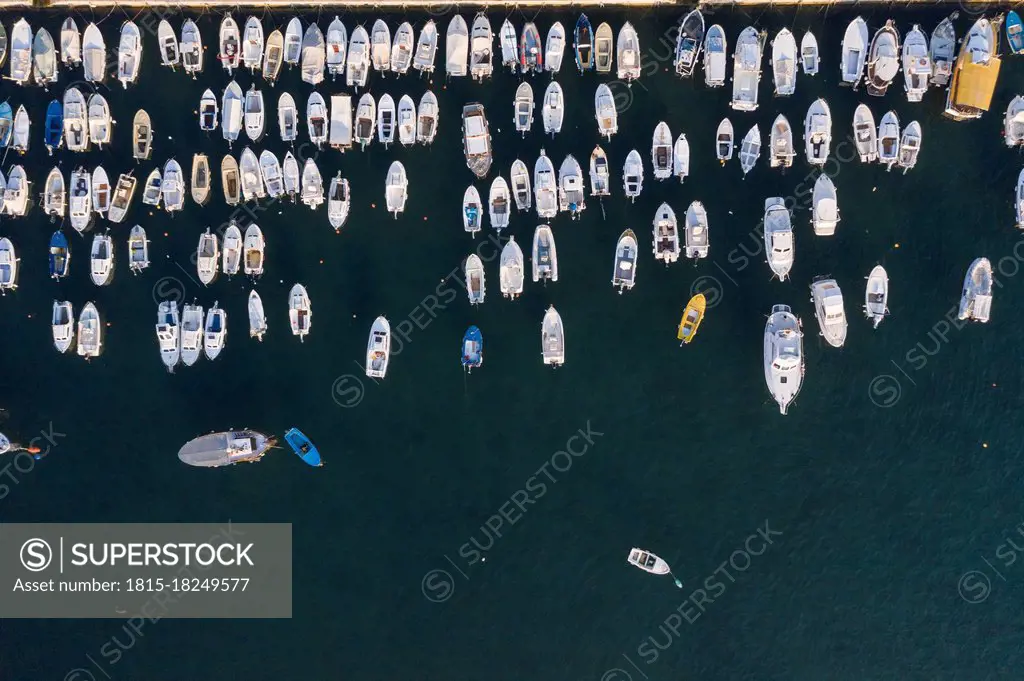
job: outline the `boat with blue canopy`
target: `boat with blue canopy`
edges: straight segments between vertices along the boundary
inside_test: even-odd
[[[63,108],[62,104],[59,100],[53,99],[47,107],[44,134],[44,142],[51,156],[56,149],[61,146],[63,138]]]
[[[317,448],[306,435],[296,428],[292,428],[284,434],[285,440],[291,447],[296,454],[307,464],[315,467],[323,465],[322,461]]]
[[[0,148],[5,148],[9,146],[13,132],[13,111],[9,102],[0,103]]]
[[[464,336],[462,346],[462,364],[467,371],[480,367],[483,361],[483,348],[482,335],[478,327],[474,325],[468,328]]]
[[[49,272],[51,277],[55,279],[66,277],[69,271],[69,265],[71,256],[70,251],[69,244],[64,234],[58,230],[51,236],[49,251]]]
[[[1006,17],[1006,33],[1009,46],[1013,53],[1018,54],[1024,53],[1024,26],[1020,17],[1016,11],[1010,10]]]

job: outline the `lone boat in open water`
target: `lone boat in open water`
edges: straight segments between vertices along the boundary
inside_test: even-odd
[[[314,467],[318,467],[323,465],[318,449],[306,435],[296,428],[293,427],[286,432],[284,436],[285,440],[300,459],[307,464]]]
[[[240,430],[213,433],[195,438],[184,445],[178,452],[179,459],[186,464],[199,467],[216,467],[244,462],[257,462],[275,445],[275,439],[253,430]]]
[[[659,575],[663,575],[667,574],[673,577],[675,584],[678,588],[682,588],[682,582],[673,575],[667,562],[651,552],[637,548],[632,548],[626,562],[632,565],[652,574]]]

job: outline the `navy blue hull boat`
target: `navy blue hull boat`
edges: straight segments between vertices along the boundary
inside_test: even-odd
[[[323,465],[318,450],[308,437],[296,428],[293,428],[286,432],[284,436],[285,440],[291,447],[296,454],[307,464],[315,467]]]
[[[49,256],[49,268],[50,276],[56,280],[68,276],[70,257],[70,251],[68,241],[61,231],[57,230],[52,236],[50,241]]]
[[[45,123],[44,138],[44,142],[51,156],[56,149],[61,146],[63,137],[63,110],[61,102],[55,99],[50,102],[47,108]]]
[[[483,351],[482,334],[476,325],[469,327],[464,336],[462,346],[462,364],[467,371],[480,367],[483,361]]]
[[[574,34],[574,47],[575,59],[578,70],[582,72],[594,70],[593,30],[588,18],[585,14],[581,14],[576,24]]]

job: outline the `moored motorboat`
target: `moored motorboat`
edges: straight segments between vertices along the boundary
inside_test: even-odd
[[[199,29],[191,19],[187,19],[184,23],[182,28],[180,45],[181,57],[184,70],[195,78],[197,73],[202,72],[203,68],[203,46]]]
[[[311,327],[312,314],[309,296],[304,286],[297,283],[292,288],[289,294],[289,317],[290,325],[293,335],[299,338],[300,342],[304,342],[304,338],[309,334]]]
[[[139,225],[135,225],[130,232],[128,242],[128,250],[129,270],[134,274],[140,273],[144,269],[148,268],[150,263],[149,259],[148,246],[149,242],[145,230]]]
[[[88,150],[90,141],[89,136],[88,111],[85,97],[78,88],[73,86],[66,89],[63,98],[63,116],[64,136],[68,151],[81,152]],[[7,141],[0,137],[0,146],[6,146]],[[8,104],[4,103],[7,108],[8,116],[10,111]]]
[[[92,180],[91,185],[93,210],[100,215],[104,215],[109,211],[111,195],[111,188],[109,178],[105,170],[102,166],[97,166],[92,173]]]
[[[34,39],[30,25],[24,18],[20,18],[12,27],[10,45],[10,62],[9,79],[20,85],[25,85],[31,76],[32,68],[32,51]]]
[[[636,269],[638,258],[638,245],[634,232],[630,229],[626,229],[620,236],[616,245],[612,281],[613,287],[617,288],[620,294],[626,290],[631,290],[635,284],[636,278]]]
[[[410,146],[415,144],[416,138],[416,109],[415,104],[410,96],[406,94],[399,100],[397,115],[397,129],[399,142],[404,146]]]
[[[502,65],[510,70],[514,73],[518,66],[517,35],[515,29],[510,20],[506,18],[503,22],[500,31],[499,40],[502,56]]]
[[[263,272],[265,264],[265,243],[263,233],[257,224],[251,224],[246,229],[244,237],[244,247],[243,270],[245,275],[255,278],[261,276]]]
[[[514,236],[510,236],[509,240],[503,248],[500,257],[500,288],[504,297],[513,300],[522,294],[524,282],[524,258],[521,248],[515,240]]]
[[[780,114],[773,123],[770,134],[770,167],[777,167],[786,168],[791,167],[795,152],[793,142],[792,128],[784,115]]]
[[[684,227],[685,253],[687,258],[695,260],[705,258],[709,255],[709,224],[706,210],[701,202],[693,201],[687,208]]]
[[[558,265],[556,245],[551,228],[547,225],[538,225],[534,232],[532,248],[532,278],[534,282],[547,281],[558,282]]]
[[[916,120],[910,122],[902,131],[897,161],[897,166],[903,169],[904,174],[916,165],[922,142],[922,130],[920,124]]]
[[[841,291],[835,280],[827,277],[817,277],[811,285],[811,292],[820,333],[831,346],[839,348],[844,345],[847,333],[847,324]]]
[[[37,85],[46,88],[58,78],[58,61],[52,35],[44,28],[40,28],[36,33],[33,43],[32,51],[33,77]]]
[[[698,293],[691,298],[683,312],[677,331],[677,338],[680,342],[680,346],[691,343],[697,332],[705,314],[706,308],[706,298],[703,293]]]
[[[370,55],[369,36],[365,28],[360,25],[354,28],[351,35],[346,58],[346,86],[352,88],[365,87],[370,67]]]
[[[325,62],[327,71],[332,77],[332,81],[345,72],[349,38],[346,26],[336,15],[327,28],[325,45],[326,55]]]
[[[617,37],[616,44],[617,77],[627,83],[639,78],[641,71],[639,39],[635,29],[628,20],[620,29]]]
[[[478,190],[471,184],[466,190],[463,197],[462,210],[462,219],[465,231],[474,236],[481,230],[483,213],[481,197]]]
[[[221,181],[226,204],[230,206],[236,205],[241,201],[240,177],[240,173],[237,161],[230,153],[223,157],[221,164]]]
[[[93,83],[100,83],[104,81],[106,74],[106,47],[101,32],[95,23],[90,23],[83,32],[82,39],[83,71],[86,81]]]
[[[386,22],[378,18],[373,25],[370,36],[370,58],[373,69],[383,74],[390,70],[391,50],[391,37],[390,30]]]
[[[524,26],[520,40],[519,53],[520,70],[525,74],[542,71],[544,67],[544,54],[539,31],[534,23],[528,22]]]
[[[50,238],[48,258],[49,262],[49,273],[52,279],[58,279],[66,277],[69,272],[70,260],[71,256],[70,249],[67,239],[61,230],[57,230]]]
[[[267,329],[267,322],[262,300],[257,291],[253,290],[249,292],[247,308],[248,313],[250,337],[256,338],[258,341],[262,341]]]
[[[168,372],[172,372],[181,359],[181,328],[179,317],[178,305],[176,300],[159,301],[157,321],[155,327],[161,359]]]
[[[591,196],[609,196],[611,184],[610,171],[607,155],[603,149],[598,145],[593,151],[590,158],[589,170],[590,182],[590,190]]]
[[[138,77],[141,63],[142,53],[141,35],[137,26],[134,22],[129,20],[122,25],[118,51],[118,70],[117,77],[124,87],[134,83]]]
[[[10,169],[2,203],[3,211],[13,217],[24,217],[27,211],[30,188],[30,184],[25,171],[21,165],[17,165]]]
[[[871,43],[866,68],[866,83],[868,94],[875,96],[883,96],[900,68],[899,35],[892,21],[888,20],[884,26],[877,31]]]
[[[763,340],[763,362],[766,384],[770,393],[779,406],[780,413],[784,415],[799,393],[804,376],[805,359],[803,353],[803,335],[800,321],[787,305],[775,305],[766,322]]]
[[[532,207],[532,192],[529,172],[525,163],[519,159],[516,159],[511,166],[511,179],[513,194],[518,210],[523,211],[529,211]]]
[[[930,57],[932,73],[930,79],[931,84],[944,88],[948,83],[951,75],[955,59],[955,53],[957,41],[952,17],[945,17],[936,27],[931,34],[930,49]]]
[[[241,59],[241,52],[240,48],[241,36],[237,23],[230,14],[226,14],[221,22],[219,30],[219,51],[218,58],[225,70],[232,75],[235,68],[239,66]]]
[[[322,176],[316,163],[312,158],[307,158],[302,171],[301,180],[300,198],[301,202],[312,210],[316,210],[324,201],[324,190]]]
[[[244,125],[247,136],[254,142],[258,141],[262,138],[265,127],[264,100],[262,91],[256,89],[254,85],[246,93],[244,101]]]
[[[477,326],[471,325],[467,330],[464,335],[462,343],[462,355],[461,359],[463,367],[469,372],[474,368],[478,368],[482,365],[483,359],[483,347],[482,334]]]
[[[623,182],[624,192],[627,198],[634,202],[641,192],[643,184],[644,172],[642,158],[637,150],[633,149],[628,154],[625,161],[623,171]]]
[[[598,125],[598,130],[599,134],[609,140],[618,131],[617,108],[611,90],[606,84],[602,83],[598,87],[595,94],[595,114]]]
[[[269,34],[266,40],[265,54],[263,59],[262,68],[264,78],[271,84],[275,83],[280,73],[283,60],[284,38],[280,30],[276,29]]]
[[[1024,145],[1024,96],[1016,95],[1007,107],[1004,118],[1004,140],[1007,147],[1012,147]]]
[[[221,121],[222,135],[231,148],[233,142],[237,140],[243,124],[243,118],[244,102],[247,98],[236,81],[232,80],[227,86],[222,97],[221,110]]]
[[[785,281],[789,277],[790,271],[794,263],[795,251],[794,235],[790,213],[782,197],[772,197],[765,200],[765,211],[763,221],[763,230],[766,258],[773,275],[781,281]]]
[[[889,111],[883,116],[879,125],[877,138],[878,144],[878,161],[886,166],[889,171],[898,159],[900,140],[900,130],[898,117],[894,111]]]
[[[559,169],[558,188],[558,195],[559,211],[568,211],[575,220],[586,207],[582,168],[571,154],[566,156]]]
[[[297,108],[293,97],[287,91],[280,95],[277,108],[278,114],[279,134],[283,142],[294,142],[298,135],[298,117]]]
[[[752,170],[760,156],[761,142],[762,140],[759,128],[755,123],[742,139],[739,154],[739,159],[744,177]]]
[[[323,98],[318,92],[314,91],[310,95],[307,101],[306,110],[306,119],[308,134],[312,143],[321,148],[323,144],[328,138],[328,114],[326,104]],[[351,136],[351,126],[349,126],[349,132]]]
[[[502,230],[508,227],[510,218],[510,194],[507,182],[499,175],[492,183],[490,188],[488,200],[488,207],[489,217],[492,228],[500,234]]]
[[[13,244],[7,236],[0,239],[0,295],[6,295],[6,292],[15,290],[18,286],[18,277],[20,260],[17,255]]]
[[[707,30],[703,56],[705,76],[705,84],[710,88],[722,87],[726,81],[727,58],[727,39],[723,28],[716,23]]]
[[[983,16],[975,22],[962,42],[957,60],[952,72],[950,86],[947,91],[947,99],[944,115],[954,120],[971,120],[979,118],[988,110],[996,86],[1001,65],[998,40],[997,25],[1000,19],[991,20]]]
[[[560,71],[564,55],[566,41],[564,28],[560,21],[555,21],[549,29],[545,44],[544,66],[547,71],[556,74]]]
[[[1015,54],[1024,54],[1024,25],[1019,15],[1014,9],[1007,13],[1005,19],[1006,35],[1009,49]]]
[[[51,221],[57,218],[64,218],[66,203],[66,197],[65,182],[63,176],[58,167],[53,167],[46,178],[43,199],[43,203],[44,213],[51,216]]]
[[[698,8],[688,13],[681,22],[675,46],[675,72],[682,77],[690,77],[695,69],[702,50],[705,35],[705,25],[703,16]]]
[[[553,165],[550,159],[542,149],[540,155],[535,163],[533,181],[533,188],[535,195],[535,206],[538,217],[542,219],[549,219],[555,217],[558,208],[557,193],[557,181]]]
[[[102,149],[103,145],[111,142],[113,122],[111,118],[109,103],[102,95],[97,93],[90,96],[87,111],[90,141]]]
[[[259,160],[260,173],[267,195],[271,198],[278,198],[284,194],[283,178],[280,164],[276,156],[268,150],[263,150],[260,155]]]
[[[856,89],[863,75],[868,53],[869,41],[868,25],[863,18],[858,16],[847,26],[842,43],[841,70],[842,84],[850,85]]]
[[[667,265],[678,261],[681,252],[677,218],[673,209],[666,203],[662,203],[657,210],[653,222],[653,251],[655,259],[662,261]]]
[[[830,107],[823,98],[819,98],[811,104],[805,116],[805,129],[804,133],[806,158],[808,163],[812,165],[824,165],[829,154],[831,142],[831,127],[832,123]]]
[[[556,81],[552,81],[548,86],[543,97],[542,117],[545,133],[554,137],[561,129],[564,117],[565,106],[564,105],[564,95],[561,87]]]
[[[324,37],[316,22],[312,22],[307,28],[303,36],[301,44],[301,80],[315,86],[323,81],[326,53]]]
[[[464,142],[464,153],[467,166],[477,178],[484,178],[488,173],[492,163],[491,137],[487,120],[483,105],[478,103],[470,103],[463,108],[462,117],[462,123]]]
[[[614,36],[611,26],[606,22],[602,22],[598,27],[595,33],[595,70],[599,73],[610,73],[612,69],[614,55],[613,51],[614,47]]]
[[[448,77],[462,77],[468,74],[468,63],[469,31],[465,20],[460,14],[456,14],[449,23],[446,34],[445,46],[446,50],[446,73]]]
[[[163,172],[161,186],[162,198],[165,210],[170,213],[180,211],[184,205],[185,193],[184,178],[180,165],[172,157],[165,165]]]
[[[1018,177],[1015,196],[1016,222],[1018,229],[1024,229],[1024,170],[1023,168]]]
[[[344,225],[347,219],[350,208],[350,191],[348,179],[342,178],[340,172],[332,179],[329,189],[328,200],[328,214],[329,222],[336,232],[340,230]]]
[[[294,202],[297,198],[301,190],[301,184],[300,173],[297,160],[291,151],[287,151],[282,162],[282,170],[284,191]]]
[[[367,342],[365,374],[370,378],[385,379],[389,363],[391,346],[391,328],[387,318],[380,316],[373,321]]]
[[[311,108],[322,103],[322,99],[315,103],[312,94],[308,104],[307,116],[309,121],[311,141],[315,133],[319,135],[326,134],[329,145],[333,148],[344,152],[352,147],[354,141],[353,112],[351,96],[347,94],[331,95],[330,118],[329,127],[323,128],[323,119]],[[363,96],[370,98],[368,104],[373,105],[372,97],[368,93]],[[315,141],[319,146],[323,141],[318,137]],[[364,109],[363,114],[371,113]],[[372,129],[368,132],[372,138]],[[361,120],[365,126],[366,119]],[[327,133],[322,133],[325,128]]]
[[[832,236],[840,219],[837,201],[837,189],[828,174],[821,173],[815,182],[812,198],[812,223],[815,234],[819,236]]]
[[[264,50],[264,32],[260,20],[253,16],[249,16],[245,23],[242,37],[241,50],[241,62],[243,66],[253,72],[261,67]]]
[[[12,133],[10,145],[12,149],[21,154],[25,154],[29,150],[31,123],[28,113],[24,105],[20,105],[15,114],[13,120]]]
[[[853,126],[855,144],[861,162],[870,163],[878,161],[877,129],[873,115],[869,107],[861,102],[855,110]]]
[[[207,311],[204,329],[203,350],[208,360],[215,360],[223,349],[226,342],[227,328],[227,316],[225,311],[219,307],[219,303],[215,301],[212,307]]]
[[[373,139],[376,123],[376,103],[371,93],[364,93],[360,98],[356,107],[354,129],[354,140],[364,149]]]
[[[199,107],[199,125],[201,130],[206,131],[211,131],[216,129],[219,121],[219,110],[217,100],[212,90],[207,89],[201,97]]]
[[[523,137],[531,130],[533,120],[534,100],[532,87],[529,83],[524,81],[517,88],[514,101],[514,120],[516,131],[520,132]]]
[[[299,64],[302,54],[303,31],[301,21],[298,17],[294,17],[287,23],[284,39],[283,59],[285,63],[291,66],[295,66]]]
[[[801,62],[804,75],[813,76],[818,74],[820,58],[818,44],[816,38],[812,32],[808,30],[803,36],[801,42]]]
[[[719,124],[716,133],[716,156],[722,165],[733,157],[735,142],[734,129],[732,123],[728,118],[724,118]]]
[[[864,310],[866,317],[873,323],[873,328],[877,328],[889,312],[887,305],[888,295],[888,277],[885,269],[880,265],[876,265],[869,274],[865,290],[865,299]]]
[[[148,160],[152,151],[153,132],[149,115],[145,110],[140,109],[134,116],[132,130],[132,149],[134,160]]]
[[[118,223],[122,222],[128,211],[136,189],[137,181],[130,171],[120,175],[114,190],[107,219],[114,223]]]
[[[795,93],[798,55],[795,37],[787,28],[782,28],[772,42],[772,57],[773,77],[775,88],[776,96],[788,96]]]
[[[83,168],[78,168],[70,173],[69,192],[69,214],[72,227],[81,234],[87,231],[91,225],[93,217],[92,205],[91,174]]]
[[[386,179],[385,194],[387,210],[397,219],[399,214],[404,211],[408,196],[408,180],[406,171],[403,164],[399,161],[394,161],[389,168]]]
[[[593,28],[586,14],[581,14],[577,21],[574,30],[574,57],[576,65],[581,74],[594,69]]]
[[[102,350],[102,326],[99,314],[93,302],[87,302],[79,315],[76,340],[77,346],[77,354],[88,359],[98,357]]]
[[[433,73],[435,66],[435,62],[437,46],[437,32],[436,25],[431,18],[424,26],[421,30],[417,41],[416,50],[413,59],[413,68],[423,73]]]
[[[54,300],[51,319],[52,336],[55,349],[62,354],[68,351],[74,343],[75,336],[74,331],[75,322],[72,304],[68,301],[60,301]]]
[[[734,64],[733,91],[730,106],[737,111],[753,111],[757,109],[758,103],[758,86],[761,74],[761,66],[764,37],[753,26],[748,26],[739,35],[734,52]]]
[[[194,154],[193,157],[190,188],[192,198],[196,204],[202,206],[208,201],[211,189],[211,182],[210,169],[208,157],[204,154]]]
[[[196,253],[196,264],[199,281],[206,287],[213,282],[219,271],[220,258],[218,236],[208,228],[200,236]]]
[[[246,462],[257,462],[276,445],[275,440],[253,430],[241,430],[208,434],[192,440],[184,445],[178,452],[179,459],[189,465],[201,467],[216,467]]]
[[[417,109],[417,130],[416,135],[418,144],[430,145],[433,141],[437,132],[439,120],[439,114],[438,103],[435,95],[428,89],[420,99]]]
[[[178,40],[171,25],[165,17],[159,21],[157,32],[158,48],[161,58],[161,63],[165,66],[175,69],[181,60],[181,56],[179,48]]]
[[[984,323],[988,322],[990,318],[992,299],[993,275],[991,263],[987,258],[981,257],[972,262],[966,275],[959,307],[958,318],[962,320],[970,320]]]
[[[916,23],[905,38],[902,50],[902,67],[904,75],[905,91],[909,102],[921,102],[927,90],[932,72],[932,66],[926,36]]]
[[[400,75],[406,74],[411,66],[415,47],[415,38],[412,26],[409,22],[403,22],[399,27],[395,33],[390,56],[390,67],[391,71]]]
[[[81,47],[81,36],[76,23],[72,17],[67,17],[62,24],[60,35],[60,56],[62,63],[68,66],[72,66],[80,64],[82,60]]]
[[[46,113],[44,132],[44,143],[50,155],[62,145],[64,133],[63,112],[63,106],[59,100],[54,99],[49,103]]]
[[[547,310],[542,321],[542,356],[544,364],[557,367],[565,364],[565,343],[563,322],[559,314],[552,304]]]
[[[464,264],[464,272],[466,287],[470,305],[478,305],[484,302],[486,293],[484,268],[480,257],[474,253],[468,256]]]
[[[162,197],[161,185],[162,183],[161,169],[157,168],[150,172],[144,185],[143,194],[141,199],[143,204],[159,207]],[[72,174],[72,187],[74,184],[74,174]]]
[[[90,254],[90,277],[95,286],[105,286],[111,282],[114,272],[114,249],[113,242],[109,234],[98,234],[94,236]]]
[[[251,148],[246,147],[241,154],[239,164],[239,176],[242,199],[247,202],[255,201],[266,196],[266,191],[262,176],[258,158]]]
[[[672,176],[673,146],[672,135],[666,122],[662,121],[657,124],[653,134],[652,142],[651,155],[654,176],[658,181],[667,179]]]

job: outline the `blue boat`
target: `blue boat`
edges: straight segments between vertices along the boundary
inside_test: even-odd
[[[462,347],[462,364],[467,371],[480,367],[483,361],[483,346],[482,335],[478,327],[474,325],[469,327],[464,335]]]
[[[13,132],[13,113],[11,105],[5,101],[0,106],[0,148],[5,148],[9,146]]]
[[[574,50],[576,65],[580,72],[594,70],[593,30],[588,18],[585,14],[581,14],[576,24],[574,32]]]
[[[47,108],[45,123],[44,138],[44,142],[51,156],[56,149],[61,146],[63,137],[63,108],[61,102],[55,99],[50,102]]]
[[[318,450],[308,437],[296,428],[292,428],[284,434],[285,440],[291,447],[296,454],[307,464],[315,467],[323,465]]]
[[[68,241],[61,231],[57,230],[52,236],[50,241],[49,256],[49,268],[50,276],[56,280],[68,276],[70,259],[71,255]]]
[[[1017,12],[1011,10],[1006,17],[1006,32],[1009,45],[1012,52],[1016,54],[1020,54],[1024,53],[1024,26],[1020,17]]]

